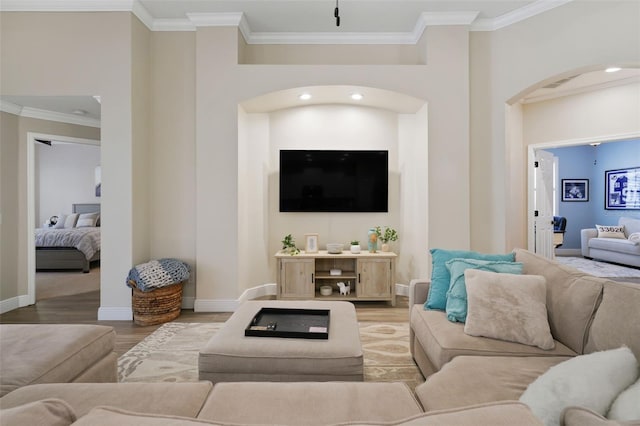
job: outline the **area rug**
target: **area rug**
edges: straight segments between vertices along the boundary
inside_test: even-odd
[[[636,278],[640,277],[640,269],[618,265],[606,262],[592,260],[579,257],[570,257],[558,256],[554,259],[560,263],[574,268],[578,270],[598,277],[615,278]]]
[[[189,323],[171,322],[162,326],[118,359],[118,374],[120,382],[189,382],[198,381],[198,351],[224,323]],[[411,389],[424,381],[409,352],[409,332],[408,323],[381,323],[363,322],[359,324],[364,356],[364,371],[365,381],[376,381],[380,382],[399,381],[406,382]]]

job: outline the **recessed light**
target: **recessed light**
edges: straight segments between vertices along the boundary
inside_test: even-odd
[[[358,101],[363,99],[363,95],[359,93],[352,93],[350,96],[352,100],[354,100]]]
[[[605,68],[605,72],[610,73],[617,72],[621,70],[621,68],[619,67],[610,67],[606,69]]]
[[[311,94],[307,93],[303,93],[299,95],[299,99],[302,100],[308,100],[312,98]]]

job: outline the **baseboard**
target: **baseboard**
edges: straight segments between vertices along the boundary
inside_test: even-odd
[[[109,321],[107,320],[122,321],[133,321],[133,312],[131,307],[100,307],[98,310],[98,320],[102,320]]]
[[[395,290],[396,296],[403,296],[408,297],[409,295],[409,287],[408,285],[396,283],[395,286]]]
[[[0,301],[0,314],[3,314],[12,310],[16,309],[20,307],[19,301],[19,297],[14,297]]]
[[[557,248],[559,249],[555,249],[555,254],[558,256],[576,256],[581,257],[582,253],[581,249],[567,249]]]

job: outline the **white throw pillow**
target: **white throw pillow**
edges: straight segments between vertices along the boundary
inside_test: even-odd
[[[628,388],[618,395],[611,406],[607,418],[615,420],[619,420],[623,421],[628,420],[640,420],[640,380],[638,380]]]
[[[610,226],[596,225],[598,233],[597,238],[608,238],[625,239],[627,238],[624,233],[624,226]]]
[[[79,214],[75,213],[67,216],[64,223],[64,228],[66,229],[75,227]]]
[[[473,269],[467,269],[464,273],[465,277],[467,297],[467,314],[464,333],[474,336],[482,336],[534,346],[547,350],[554,349],[555,343],[548,322],[546,304],[546,280],[543,276],[533,275],[520,275],[504,273],[498,273]]]
[[[95,227],[98,219],[99,213],[95,212],[97,213],[92,213],[80,214],[77,221],[76,226],[76,227],[80,228],[81,227]]]
[[[68,215],[60,213],[60,214],[56,215],[58,216],[58,220],[56,224],[55,224],[53,228],[56,229],[63,229],[65,226],[66,219]]]
[[[552,367],[530,384],[520,398],[520,401],[528,405],[536,416],[543,421],[546,426],[559,425],[562,411],[568,406],[581,406],[592,410],[602,415],[606,414],[611,404],[619,393],[635,382],[638,376],[638,363],[632,351],[625,346],[617,349],[598,352],[577,356]]]

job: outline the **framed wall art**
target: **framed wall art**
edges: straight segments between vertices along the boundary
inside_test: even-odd
[[[318,234],[312,233],[314,234],[305,234],[305,252],[308,253],[317,253],[318,251]]]
[[[562,202],[585,202],[589,201],[589,179],[562,179]]]
[[[636,210],[640,209],[640,167],[629,168],[605,171],[605,209],[610,210]]]

